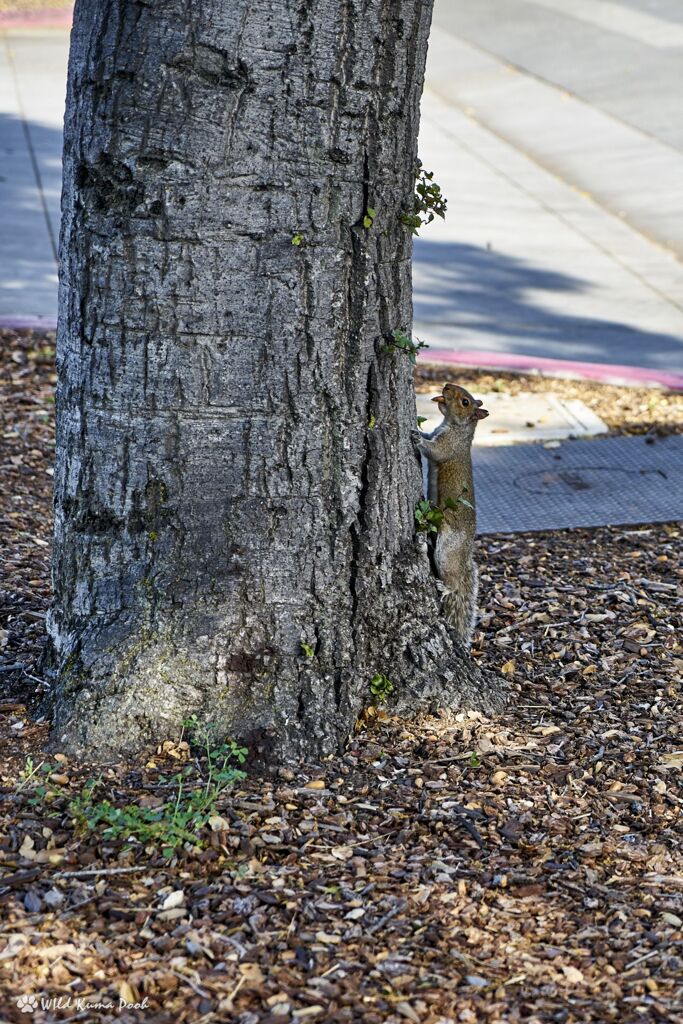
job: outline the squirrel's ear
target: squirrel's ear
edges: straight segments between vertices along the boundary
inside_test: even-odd
[[[475,400],[475,405],[479,407],[481,407],[483,404],[482,400]]]
[[[440,402],[444,401],[444,400],[443,396],[436,396],[431,399],[431,401],[436,402]]]

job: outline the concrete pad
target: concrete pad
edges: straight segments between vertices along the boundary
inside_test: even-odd
[[[563,400],[552,394],[522,393],[513,396],[505,393],[478,393],[476,397],[481,399],[485,408],[490,412],[489,417],[478,424],[474,442],[478,446],[502,446],[515,444],[594,436],[609,432],[607,425],[580,400]],[[421,428],[424,432],[430,432],[442,421],[431,395],[419,394],[417,398],[417,415],[426,419]]]
[[[478,533],[509,533],[597,526],[675,521],[683,518],[683,435],[664,438],[619,437],[590,441],[567,441],[556,448],[548,449],[541,445],[521,445],[509,447],[479,447],[473,452]]]
[[[62,166],[62,138],[65,104],[69,41],[69,33],[64,31],[26,31],[15,29],[5,34],[10,49],[22,117],[26,125],[39,184],[47,210],[50,234],[56,251],[59,236]]]

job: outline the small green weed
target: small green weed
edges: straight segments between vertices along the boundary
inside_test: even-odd
[[[17,788],[17,792],[27,788],[32,794],[27,801],[30,806],[37,806],[43,803],[49,803],[55,796],[60,795],[60,789],[55,784],[50,782],[50,777],[53,772],[57,772],[57,767],[44,762],[34,768],[32,758],[28,757],[25,770],[21,773],[21,782]]]
[[[426,343],[419,341],[414,341],[403,332],[399,330],[392,330],[392,339],[385,348],[387,353],[401,352],[407,355],[411,363],[415,365],[417,355],[420,350],[430,347]]]
[[[393,683],[382,673],[375,674],[370,683],[370,689],[372,693],[376,698],[379,703],[384,703],[389,695],[393,692],[394,688]]]
[[[315,654],[314,648],[309,644],[301,640],[300,644],[302,651],[307,658],[313,658]]]
[[[303,234],[297,232],[293,235],[291,240],[291,244],[298,247],[304,243],[305,239]]]
[[[411,208],[404,211],[401,217],[401,222],[411,228],[413,234],[417,236],[419,228],[432,222],[437,215],[444,220],[447,206],[447,201],[442,192],[440,187],[434,180],[434,174],[425,170],[418,159],[415,180],[415,190]]]
[[[370,229],[373,225],[376,215],[376,208],[368,207],[365,214],[363,218],[363,227],[366,229]]]
[[[415,510],[415,519],[418,532],[431,532],[436,533],[443,522],[445,510],[456,510],[458,503],[474,511],[473,503],[466,497],[468,490],[465,486],[461,495],[455,500],[449,498],[445,500],[443,509],[436,504],[427,499],[421,499],[417,504]]]
[[[415,518],[418,532],[432,532],[436,533],[443,520],[444,514],[442,509],[437,505],[427,499],[422,499],[417,504],[415,511]]]
[[[165,857],[171,859],[177,847],[186,843],[197,848],[202,848],[201,832],[213,817],[218,816],[218,801],[228,787],[246,777],[246,773],[236,766],[244,763],[249,751],[231,740],[215,745],[210,741],[211,729],[201,726],[194,714],[184,725],[190,737],[191,744],[200,748],[195,764],[189,764],[172,776],[162,776],[159,780],[160,788],[171,790],[172,795],[157,806],[141,806],[135,803],[121,804],[105,793],[102,779],[92,779],[85,783],[77,794],[50,781],[50,775],[55,769],[45,763],[37,768],[28,762],[22,777],[22,787],[35,779],[39,770],[46,776],[45,783],[33,786],[29,805],[48,804],[57,797],[67,798],[67,811],[77,831],[82,833],[97,832],[106,840],[138,841],[144,845],[160,846]]]
[[[25,766],[19,775],[20,781],[17,787],[16,791],[19,792],[27,786],[36,776],[40,766],[35,766],[31,756],[27,756]]]

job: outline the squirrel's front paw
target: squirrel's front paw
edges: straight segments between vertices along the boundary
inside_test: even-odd
[[[419,447],[421,442],[423,441],[423,436],[421,432],[417,429],[411,429],[411,439],[415,447]]]

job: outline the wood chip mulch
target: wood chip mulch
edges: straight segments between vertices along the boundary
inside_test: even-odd
[[[49,588],[52,340],[41,335],[0,333],[0,532],[3,568],[0,583],[0,661],[4,696],[0,708],[0,1012],[2,1020],[160,1022],[431,1024],[683,1021],[683,905],[681,679],[681,529],[676,524],[481,538],[482,614],[473,652],[481,663],[507,676],[512,697],[509,710],[495,722],[463,714],[407,723],[394,721],[381,709],[367,716],[344,754],[317,765],[291,766],[269,773],[247,763],[247,779],[227,793],[202,849],[182,849],[170,863],[151,847],[76,834],[66,807],[93,770],[41,752],[48,728],[31,716],[40,683],[39,660]],[[169,743],[138,762],[97,768],[112,801],[154,804],[179,764],[193,765],[188,745]],[[62,794],[41,801],[21,776],[28,757],[54,765]]]

